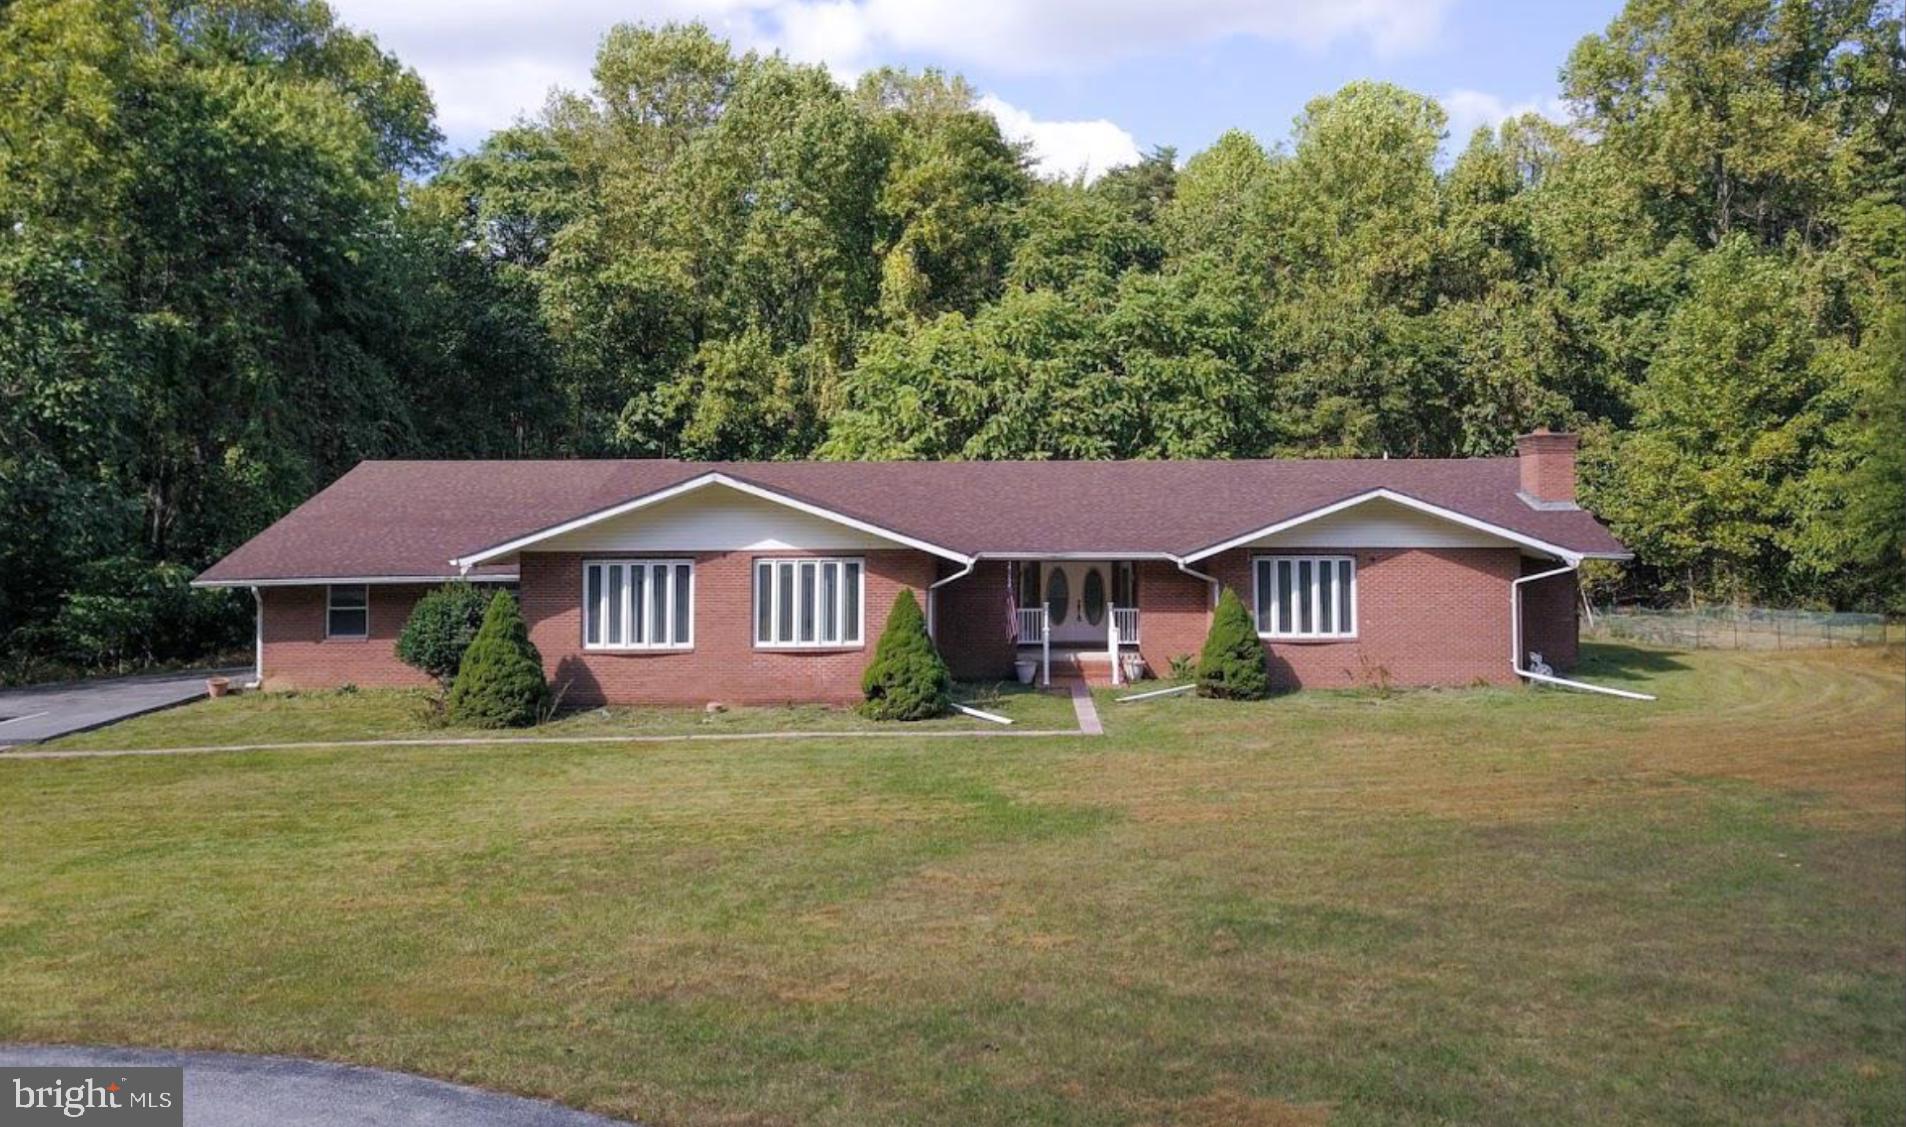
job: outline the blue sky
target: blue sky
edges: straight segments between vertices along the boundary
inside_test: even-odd
[[[403,0],[332,0],[345,21],[368,31],[422,73],[437,98],[440,121],[454,149],[472,147],[488,132],[539,106],[551,85],[586,90],[595,44],[613,22],[701,18],[737,44],[825,64],[844,80],[882,62],[965,73],[1009,132],[1030,142],[1046,173],[1095,172],[1158,145],[1176,146],[1182,158],[1208,145],[1227,128],[1245,128],[1269,144],[1283,140],[1305,101],[1359,78],[1384,79],[1442,99],[1452,118],[1451,145],[1459,147],[1473,127],[1528,108],[1561,117],[1557,70],[1580,37],[1603,29],[1621,6],[1614,0],[1338,0],[1330,4],[1291,0],[706,0]]]

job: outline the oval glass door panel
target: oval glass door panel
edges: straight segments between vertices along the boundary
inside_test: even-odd
[[[1083,618],[1089,625],[1097,626],[1103,622],[1105,607],[1105,587],[1101,569],[1094,567],[1086,571],[1082,584]]]
[[[1069,585],[1065,569],[1060,567],[1053,567],[1047,581],[1046,602],[1051,626],[1055,627],[1066,623],[1070,600]]]

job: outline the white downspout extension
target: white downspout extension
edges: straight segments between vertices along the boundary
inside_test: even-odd
[[[926,614],[929,637],[937,640],[937,604],[936,593],[938,588],[971,574],[980,560],[979,555],[972,556],[962,570],[930,584],[926,591],[927,604]]]
[[[1601,686],[1522,669],[1522,584],[1577,571],[1580,563],[1578,558],[1561,567],[1514,579],[1511,585],[1512,643],[1512,668],[1519,677],[1535,682],[1634,700],[1653,701],[1657,698],[1653,695]]]

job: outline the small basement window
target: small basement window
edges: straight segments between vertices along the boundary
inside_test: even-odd
[[[1352,557],[1322,556],[1272,556],[1253,559],[1254,595],[1257,630],[1262,637],[1294,639],[1336,639],[1357,636],[1355,566]]]
[[[368,637],[368,587],[363,584],[338,584],[327,587],[326,637],[331,638],[360,639]]]

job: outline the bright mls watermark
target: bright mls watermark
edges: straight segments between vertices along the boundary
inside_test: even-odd
[[[184,1080],[182,1067],[0,1067],[0,1127],[30,1127],[77,1122],[100,1127],[183,1127]]]

